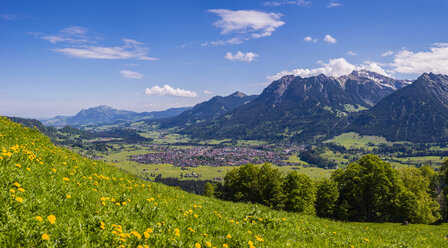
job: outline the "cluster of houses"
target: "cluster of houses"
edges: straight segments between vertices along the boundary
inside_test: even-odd
[[[284,153],[279,153],[271,151],[240,147],[227,147],[221,148],[206,146],[195,146],[179,149],[179,147],[163,146],[158,146],[154,145],[149,147],[149,153],[141,155],[130,156],[130,160],[140,163],[151,164],[171,164],[180,167],[187,167],[210,166],[216,167],[223,166],[237,166],[249,163],[256,164],[261,164],[266,162],[280,166],[289,165],[296,165],[288,161],[288,155]]]

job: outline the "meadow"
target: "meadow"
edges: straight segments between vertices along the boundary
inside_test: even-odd
[[[181,179],[193,179],[186,177],[181,177],[181,173],[183,175],[195,173],[201,175],[199,179],[204,180],[213,180],[213,178],[219,177],[223,178],[229,170],[239,167],[237,166],[226,166],[214,167],[210,166],[186,167],[186,170],[182,170],[180,167],[176,167],[170,164],[141,164],[137,162],[129,160],[129,156],[145,154],[150,152],[144,146],[134,145],[127,145],[115,152],[110,151],[99,155],[103,157],[103,161],[110,162],[116,167],[138,177],[147,179],[154,180],[156,176],[160,174],[164,177],[175,177]],[[300,173],[305,174],[313,178],[325,177],[329,178],[333,170],[329,170],[315,167],[293,166],[280,166],[272,165],[273,167],[278,169],[285,174],[293,170],[296,170]],[[307,165],[307,163],[302,161],[295,154],[289,158],[289,161]],[[186,148],[186,146],[174,146],[178,149]]]
[[[139,179],[114,167],[109,164],[84,158],[70,151],[52,145],[48,138],[37,131],[21,127],[5,118],[0,117],[0,202],[0,247],[203,247],[383,247],[447,247],[448,225],[401,225],[397,223],[351,223],[322,219],[316,217],[274,210],[259,205],[227,202],[215,199],[190,194],[177,189]]]

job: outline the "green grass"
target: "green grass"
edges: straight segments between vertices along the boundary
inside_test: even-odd
[[[325,142],[325,143],[332,142],[337,143],[346,147],[347,148],[355,147],[356,148],[369,148],[368,143],[372,143],[376,145],[383,144],[392,144],[385,139],[386,138],[375,136],[361,136],[357,133],[353,132],[348,132],[350,133],[345,133]]]
[[[249,247],[249,243],[259,247],[447,247],[448,241],[444,236],[448,233],[448,225],[413,225],[405,226],[395,223],[376,224],[372,223],[348,223],[330,220],[299,214],[272,210],[263,206],[250,204],[229,202],[193,195],[174,188],[141,180],[107,164],[86,159],[70,151],[53,146],[47,138],[35,130],[26,129],[1,117],[0,122],[0,203],[0,247],[136,247],[146,245],[150,247],[194,247],[196,243],[206,248],[209,241],[213,247],[221,247],[225,244],[231,247]],[[56,219],[53,225],[47,217],[53,215]]]
[[[228,171],[238,167],[239,166],[226,166],[214,167],[210,166],[188,167],[184,171],[180,167],[176,167],[170,164],[141,164],[134,161],[129,161],[129,156],[146,154],[151,152],[141,146],[133,145],[126,145],[125,148],[118,152],[113,152],[109,151],[107,155],[103,154],[100,156],[104,156],[104,160],[111,163],[118,168],[141,178],[148,178],[152,180],[158,175],[160,174],[164,177],[175,177],[181,179],[181,173],[184,175],[194,173],[201,175],[199,179],[204,180],[211,180],[216,177],[224,177]],[[330,177],[332,170],[328,170],[315,167],[293,166],[281,166],[271,165],[284,173],[287,173],[293,170],[293,168],[301,168],[296,171],[305,174],[313,178],[326,177]],[[288,161],[293,162],[300,163],[304,165],[308,165],[306,162],[302,161],[295,155],[290,157]],[[177,149],[189,148],[188,146],[172,146]],[[184,180],[193,179],[187,177],[183,177]]]

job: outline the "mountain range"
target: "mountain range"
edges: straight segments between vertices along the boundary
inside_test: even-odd
[[[114,109],[114,108],[107,106],[103,105],[82,110],[74,116],[57,116],[51,119],[42,120],[43,125],[49,126],[62,127],[67,125],[77,127],[91,125],[98,125],[111,124],[117,122],[133,122],[143,120],[154,120],[163,118],[167,118],[175,116],[187,110],[191,109],[191,107],[173,108],[168,109],[163,111],[145,112],[139,113],[131,111]]]
[[[178,126],[183,126],[214,120],[235,109],[243,105],[248,103],[258,97],[257,95],[253,95],[249,96],[238,91],[234,93],[225,97],[221,96],[216,96],[207,101],[200,103],[196,105],[191,109],[187,110],[176,116],[171,118],[161,119],[160,121],[162,129],[163,128]]]
[[[294,141],[306,141],[323,139],[339,133],[346,129],[349,125],[349,120],[348,116],[355,112],[368,109],[396,90],[406,86],[411,82],[404,80],[398,80],[372,72],[361,70],[342,77],[330,77],[323,74],[307,78],[289,75],[271,83],[262,93],[259,97],[248,103],[241,106],[214,120],[185,127],[182,132],[198,138],[209,138],[264,139],[275,141],[287,140]]]
[[[59,116],[43,122],[47,126],[59,126],[70,125],[74,126],[97,125],[120,122],[134,122],[143,120],[149,123],[157,123],[162,128],[176,127],[179,132],[198,139],[259,139],[273,141],[310,142],[324,140],[345,132],[353,131],[365,135],[382,136],[392,141],[431,142],[448,142],[448,76],[425,73],[413,82],[406,80],[399,80],[373,72],[361,70],[343,76],[335,77],[320,75],[305,78],[299,76],[287,75],[271,83],[259,96],[255,95],[248,96],[238,91],[228,96],[216,96],[191,108],[177,108],[164,111],[139,113],[115,109],[105,106],[101,106],[83,110],[74,116],[68,117]]]
[[[415,142],[448,142],[448,76],[444,75],[429,74],[425,73],[410,85],[399,90],[386,97],[372,108],[355,116],[348,131],[354,131],[363,134],[383,136],[390,140],[394,141],[403,140]]]

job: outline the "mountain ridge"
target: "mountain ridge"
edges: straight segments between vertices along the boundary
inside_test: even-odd
[[[113,123],[119,121],[138,121],[146,119],[150,119],[154,120],[157,119],[170,117],[175,116],[181,113],[186,110],[190,109],[191,107],[172,108],[165,110],[161,111],[143,112],[139,113],[131,111],[126,110],[122,110],[116,109],[106,105],[101,105],[99,106],[83,109],[73,116],[57,116],[50,119],[42,120],[42,123],[47,126],[51,126],[60,127],[68,125],[77,127],[89,125],[97,125],[108,124]]]
[[[333,77],[322,74],[305,78],[299,76],[287,75],[273,82],[263,90],[259,96],[249,103],[241,106],[231,111],[227,114],[215,120],[209,122],[195,124],[189,127],[185,127],[182,132],[198,138],[233,138],[282,140],[286,139],[301,141],[318,139],[336,134],[348,126],[348,120],[347,116],[351,113],[372,107],[385,96],[393,92],[395,88],[401,88],[407,86],[407,80],[398,80],[375,73],[366,71],[355,71],[344,77]]]

